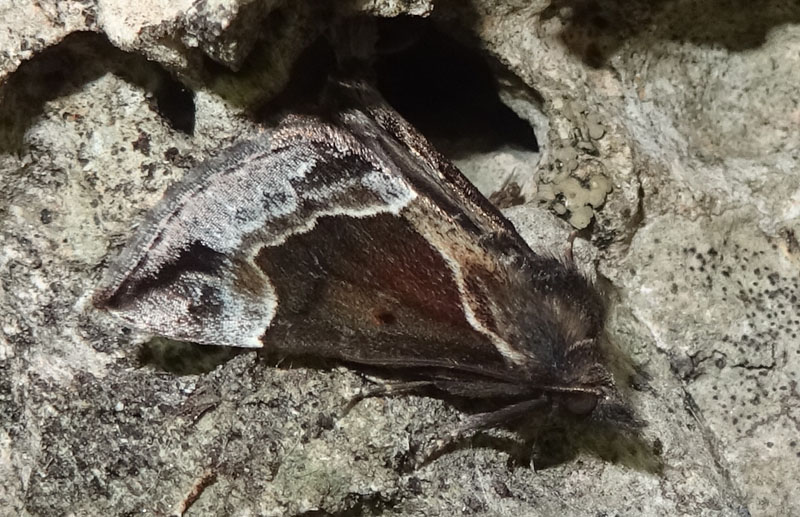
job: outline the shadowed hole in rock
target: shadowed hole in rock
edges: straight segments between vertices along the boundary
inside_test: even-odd
[[[377,55],[375,65],[379,89],[388,102],[428,138],[444,154],[454,160],[466,154],[492,151],[504,145],[508,145],[530,151],[539,151],[538,143],[532,128],[499,99],[494,75],[485,57],[436,28],[432,22],[421,18],[402,16],[392,19],[382,19],[378,21]]]
[[[539,158],[539,143],[531,125],[500,100],[498,74],[510,96],[521,104],[537,104],[525,110],[540,111],[538,95],[478,50],[451,37],[429,20],[408,15],[390,19],[376,19],[377,38],[372,72],[378,89],[391,106],[428,138],[437,150],[453,161],[479,190],[498,206],[507,207],[524,202],[520,187],[534,175]],[[336,56],[327,37],[321,37],[303,52],[293,65],[289,81],[283,91],[256,110],[257,119],[274,122],[282,112],[313,110],[328,76],[336,70]]]
[[[194,92],[185,87],[182,83],[173,78],[168,74],[164,73],[159,76],[159,80],[153,92],[154,109],[162,116],[168,120],[173,128],[191,135],[194,133],[195,119],[195,113]]]
[[[428,19],[402,16],[396,18],[379,20],[375,67],[378,88],[390,104],[427,137],[440,152],[453,161],[476,187],[496,205],[502,208],[525,202],[519,185],[527,183],[535,172],[539,157],[539,144],[530,123],[522,119],[500,99],[497,72],[514,85],[512,90],[527,90],[520,81],[503,70],[501,65],[479,51],[448,35]],[[535,92],[527,91],[527,102],[536,98]]]

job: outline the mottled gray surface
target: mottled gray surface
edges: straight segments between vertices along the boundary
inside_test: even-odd
[[[800,180],[797,151],[800,129],[796,89],[800,81],[800,9],[791,1],[755,5],[718,2],[479,2],[353,2],[346,8],[381,15],[430,15],[448,31],[485,50],[515,81],[503,82],[501,98],[535,127],[542,152],[527,155],[505,150],[463,162],[484,189],[493,190],[512,177],[529,201],[544,202],[578,227],[589,226],[595,249],[580,243],[576,255],[595,258],[610,305],[609,340],[651,377],[629,392],[634,405],[649,424],[635,439],[609,429],[553,431],[523,446],[512,446],[526,430],[487,432],[415,470],[419,446],[465,415],[443,400],[418,397],[367,400],[342,417],[341,410],[366,382],[350,370],[282,362],[250,354],[206,357],[222,364],[210,374],[191,373],[140,344],[150,337],[131,332],[87,307],[87,295],[140,216],[194,163],[259,130],[242,108],[270,98],[284,86],[293,60],[324,28],[326,21],[304,2],[179,2],[13,3],[0,11],[0,247],[0,509],[11,515],[123,515],[174,511],[201,479],[214,479],[189,510],[188,515],[396,514],[401,515],[787,515],[800,513],[796,472],[800,469],[798,372],[800,361]],[[533,203],[511,209],[508,214],[533,244],[560,253],[568,229]],[[164,69],[180,75],[194,92],[194,133],[179,130],[160,98]]]

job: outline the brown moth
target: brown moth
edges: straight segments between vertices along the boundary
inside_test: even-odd
[[[287,355],[310,355],[384,368],[456,396],[500,401],[499,411],[481,416],[476,426],[500,425],[540,407],[563,409],[569,413],[628,423],[635,421],[619,395],[598,346],[605,314],[599,294],[570,261],[533,253],[514,228],[458,171],[370,87],[360,81],[330,80],[323,115],[291,115],[256,140],[240,144],[190,174],[167,193],[108,272],[93,303],[139,329],[175,339],[213,345],[269,349]]]

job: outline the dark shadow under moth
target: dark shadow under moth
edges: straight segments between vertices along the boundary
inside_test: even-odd
[[[600,295],[570,261],[534,253],[511,225],[454,167],[363,81],[330,80],[322,115],[291,115],[256,140],[237,145],[172,187],[113,265],[94,297],[94,304],[139,329],[175,339],[214,345],[269,349],[281,354],[317,356],[405,372],[444,392],[464,397],[499,400],[501,408],[481,421],[486,426],[502,424],[542,405],[605,420],[634,421],[603,361],[599,345],[604,316]]]

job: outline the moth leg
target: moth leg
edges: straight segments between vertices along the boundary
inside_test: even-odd
[[[418,466],[423,466],[438,458],[452,449],[473,432],[492,428],[518,420],[531,412],[540,410],[547,407],[550,403],[548,399],[544,397],[528,400],[507,406],[496,411],[477,414],[467,418],[462,424],[450,430],[447,434],[434,439],[421,456]]]
[[[574,264],[574,253],[573,255],[574,242],[578,234],[577,230],[572,230],[567,239],[567,245],[565,251],[565,257],[569,264]]]
[[[434,385],[433,381],[411,381],[407,382],[384,383],[365,390],[363,389],[350,400],[343,410],[342,416],[346,416],[358,403],[367,398],[392,396],[409,394]]]

